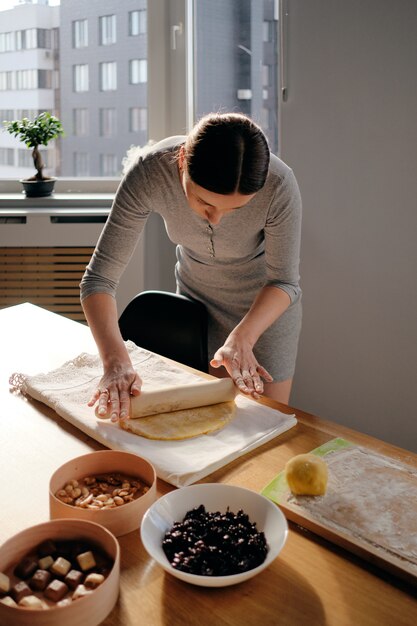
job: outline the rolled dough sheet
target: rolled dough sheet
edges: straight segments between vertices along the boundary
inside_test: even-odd
[[[204,380],[201,382],[183,385],[168,387],[162,389],[145,391],[139,395],[131,398],[131,406],[130,419],[142,418],[153,415],[170,413],[176,411],[201,407],[232,401],[236,395],[236,388],[232,380],[228,379]]]
[[[195,437],[222,429],[235,417],[236,407],[234,400],[213,405],[190,408],[136,419],[128,419],[120,420],[119,424],[121,428],[148,439],[163,440],[180,440]]]

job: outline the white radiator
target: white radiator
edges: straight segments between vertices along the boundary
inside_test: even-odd
[[[31,212],[12,209],[9,213],[3,209],[0,215],[0,308],[24,302],[30,302],[76,320],[85,321],[79,299],[79,284],[108,214],[107,209],[39,210]],[[140,242],[120,282],[117,297],[119,315],[133,296],[144,289],[143,244]]]

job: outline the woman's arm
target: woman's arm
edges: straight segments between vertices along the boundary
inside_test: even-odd
[[[224,366],[241,392],[257,396],[263,392],[262,377],[267,382],[272,382],[272,378],[262,365],[258,363],[253,353],[253,347],[265,330],[283,314],[290,304],[295,302],[300,297],[299,278],[299,266],[302,204],[298,184],[292,171],[288,168],[286,175],[277,186],[270,205],[264,230],[265,246],[266,284],[258,293],[249,311],[228,337],[225,343],[216,353],[210,364],[214,367]]]
[[[130,401],[130,395],[139,395],[142,382],[140,377],[133,367],[124,342],[119,329],[116,302],[111,295],[104,293],[96,293],[85,298],[82,302],[85,315],[98,348],[103,365],[103,375],[96,390],[88,403],[92,407],[98,399],[98,415],[106,416],[109,407],[111,420],[116,422],[119,417],[127,417],[129,413]]]
[[[247,314],[229,335],[224,344],[215,354],[210,364],[215,368],[224,366],[241,392],[257,397],[264,392],[262,378],[269,382],[273,380],[269,373],[257,361],[253,352],[253,348],[259,338],[271,324],[281,316],[291,303],[289,295],[280,288],[267,285],[261,289]]]

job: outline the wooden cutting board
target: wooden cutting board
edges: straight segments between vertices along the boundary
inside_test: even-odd
[[[328,463],[329,481],[325,496],[294,496],[289,490],[283,471],[261,492],[280,506],[288,519],[304,527],[412,583],[417,586],[417,469],[366,448],[355,445],[343,439],[337,438],[312,451]]]

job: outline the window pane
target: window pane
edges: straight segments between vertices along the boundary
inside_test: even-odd
[[[135,11],[131,11],[129,14],[129,36],[136,36],[141,34],[145,34],[147,29],[147,21],[146,10],[139,10]]]
[[[49,6],[45,3],[19,3],[15,0],[16,7],[4,11],[0,0],[0,121],[26,118],[33,119],[43,110],[56,114],[62,122],[66,136],[41,148],[42,157],[48,164],[47,175],[74,176],[116,176],[120,174],[122,161],[131,145],[145,145],[148,139],[147,124],[147,0],[106,0],[102,2],[63,0],[49,0]],[[0,132],[0,178],[12,178],[30,176],[34,173],[31,151],[15,138],[5,132]]]
[[[117,66],[116,62],[107,62],[100,64],[100,87],[101,91],[109,91],[117,89]]]
[[[104,108],[100,110],[100,135],[103,136],[108,137],[116,135],[117,131],[116,117],[117,113],[115,108]]]
[[[195,8],[196,80],[195,86],[196,118],[212,111],[239,111],[250,116],[261,125],[268,138],[272,152],[278,152],[278,132],[277,121],[278,99],[277,84],[278,66],[278,17],[274,0],[229,0],[225,2],[221,0],[199,0],[193,3]]]
[[[108,45],[116,43],[116,15],[100,16],[99,21],[100,45]]]
[[[81,20],[77,20],[73,21],[73,48],[79,48],[86,47],[88,44],[88,21],[85,19]]]

